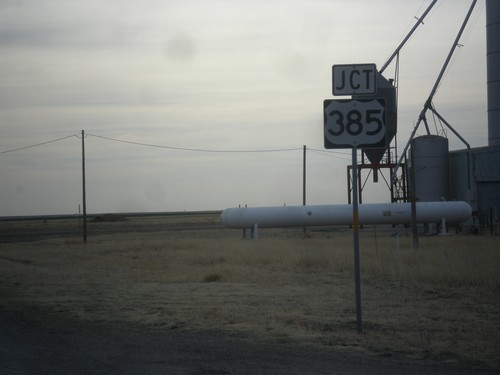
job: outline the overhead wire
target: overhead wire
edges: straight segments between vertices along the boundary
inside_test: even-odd
[[[265,149],[249,150],[238,150],[216,149],[189,148],[188,147],[168,146],[149,143],[125,140],[97,135],[96,134],[86,133],[87,136],[89,136],[106,140],[115,142],[147,147],[166,149],[182,151],[200,152],[211,153],[259,153],[278,152],[282,152],[302,150],[302,148]]]
[[[302,150],[302,147],[288,148],[261,149],[247,150],[210,149],[194,148],[162,145],[150,143],[126,140],[108,137],[90,133],[85,133],[85,137],[89,136],[92,137],[102,139],[109,141],[128,144],[140,146],[157,148],[174,150],[195,152],[216,153],[261,153],[278,152],[297,151]],[[37,147],[53,143],[74,137],[77,138],[81,138],[81,134],[73,134],[71,135],[26,146],[16,148],[3,151],[0,151],[0,155]]]
[[[317,149],[311,148],[307,148],[308,151],[324,156],[326,156],[343,160],[350,161],[351,159],[351,155],[350,153],[335,151],[330,151]]]
[[[74,137],[78,137],[78,136],[74,134],[72,135],[71,135],[55,139],[31,145],[16,148],[3,151],[0,151],[0,154],[5,154],[9,153],[23,150],[37,147],[57,142]]]
[[[92,137],[114,142],[147,147],[184,151],[214,153],[262,153],[277,152],[302,151],[304,147],[286,148],[260,149],[248,150],[207,149],[169,146],[143,142],[125,140],[121,139],[108,137],[91,133],[84,133],[85,137]],[[57,142],[75,137],[80,139],[82,135],[79,133],[35,144],[2,151],[0,151],[0,154],[5,154],[9,153],[37,147]],[[321,155],[346,160],[350,160],[350,153],[346,152],[313,148],[306,147],[306,150]]]

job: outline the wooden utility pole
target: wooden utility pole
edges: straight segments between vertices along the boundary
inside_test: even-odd
[[[306,145],[304,145],[303,148],[303,204],[305,207],[306,203]]]
[[[303,206],[307,205],[306,204],[306,145],[303,145]],[[304,225],[303,229],[304,235],[306,232],[306,228]]]
[[[86,191],[85,168],[85,137],[84,130],[81,131],[82,141],[82,190],[83,198],[82,196],[83,216],[83,242],[87,244],[87,226],[86,203]]]

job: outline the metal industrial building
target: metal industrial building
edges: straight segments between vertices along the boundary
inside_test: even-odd
[[[473,218],[470,224],[482,228],[487,228],[498,233],[500,220],[500,1],[494,0],[486,0],[487,65],[488,121],[488,147],[470,148],[448,152],[448,139],[435,135],[428,135],[415,138],[412,143],[411,151],[415,169],[415,196],[417,201],[456,200],[468,202],[473,210]]]
[[[488,227],[497,230],[498,223],[500,219],[500,145],[461,150],[449,152],[449,196],[450,200],[462,200],[467,202],[472,206],[475,223],[472,223],[483,227]]]
[[[474,228],[485,229],[500,235],[500,0],[486,0],[486,19],[488,119],[488,146],[473,148],[451,128],[434,109],[431,103],[432,95],[428,99],[429,106],[425,108],[420,117],[425,121],[425,109],[429,109],[444,122],[465,144],[466,148],[462,150],[448,151],[448,139],[439,135],[428,134],[420,137],[410,137],[408,159],[405,150],[402,157],[407,161],[400,166],[406,167],[399,180],[394,178],[395,164],[390,160],[385,164],[379,163],[380,158],[367,164],[361,163],[359,168],[373,170],[375,183],[376,170],[385,167],[390,168],[394,183],[391,187],[391,202],[407,201],[413,197],[418,202],[451,201],[464,201],[470,204],[473,210],[473,217],[468,224]],[[351,193],[351,178],[350,167],[348,167],[348,193]],[[362,187],[360,175],[358,183]]]
[[[488,146],[484,147],[453,151],[449,153],[449,198],[453,200],[463,200],[471,204],[478,224],[483,227],[488,227],[497,230],[500,219],[500,1],[494,0],[486,0],[487,62],[488,123]]]

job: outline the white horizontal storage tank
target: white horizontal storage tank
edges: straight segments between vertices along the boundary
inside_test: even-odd
[[[270,207],[240,208],[230,208],[223,211],[221,215],[221,221],[224,226],[230,228],[250,228],[257,226],[262,228],[285,227],[318,226],[343,225],[350,225],[353,221],[353,206],[348,204],[333,205],[284,206]],[[359,224],[411,224],[411,203],[385,203],[383,204],[361,204],[358,209],[359,215]],[[473,210],[467,202],[456,202],[422,202],[416,204],[417,223],[424,223],[440,222],[444,217],[448,222],[459,223],[468,220]]]
[[[448,154],[449,152],[448,139],[441,136],[433,135],[425,135],[413,139],[411,145],[410,181],[414,176],[415,180],[416,202],[434,202],[442,200],[449,200],[449,167]]]

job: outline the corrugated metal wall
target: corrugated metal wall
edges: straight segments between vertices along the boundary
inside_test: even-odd
[[[500,220],[500,146],[467,149],[449,152],[449,174],[450,200],[463,200],[470,203],[482,225],[488,226],[496,220]]]

